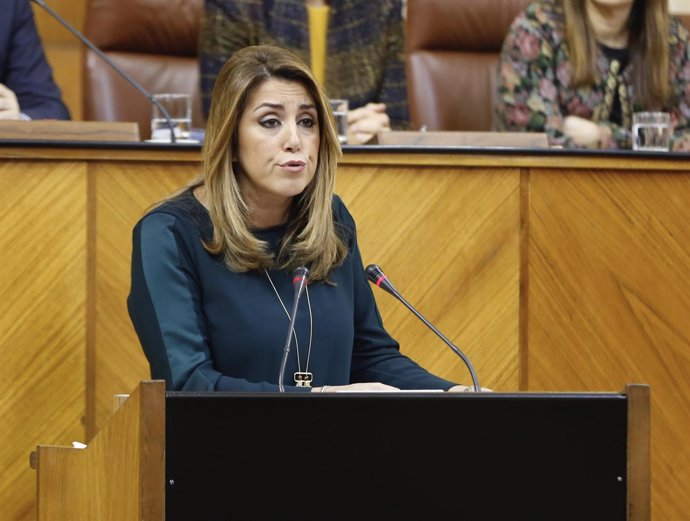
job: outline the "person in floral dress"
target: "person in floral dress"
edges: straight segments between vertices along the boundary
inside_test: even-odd
[[[514,20],[505,38],[499,61],[497,96],[494,115],[494,130],[545,132],[551,145],[572,148],[631,149],[632,113],[647,110],[670,111],[673,129],[672,150],[690,150],[690,55],[688,32],[680,20],[668,13],[667,0],[542,0],[531,3]]]

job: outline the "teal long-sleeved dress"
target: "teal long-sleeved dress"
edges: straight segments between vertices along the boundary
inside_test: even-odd
[[[211,255],[203,248],[202,239],[211,237],[212,226],[208,212],[189,191],[146,214],[134,227],[130,293],[127,302],[130,316],[150,366],[152,379],[165,379],[167,390],[202,391],[278,391],[278,378],[290,319],[264,271],[240,273],[231,271],[218,256]],[[345,262],[332,272],[330,280],[336,284],[310,283],[299,304],[295,327],[297,346],[293,339],[284,375],[285,391],[308,392],[310,388],[294,386],[293,374],[299,370],[313,373],[313,386],[379,381],[403,389],[448,389],[455,384],[432,374],[400,352],[398,343],[385,330],[370,286],[365,274],[356,238],[355,223],[343,202],[336,195],[332,205],[337,226],[346,234],[349,251]],[[285,308],[290,313],[294,297],[292,274],[286,271],[268,271]],[[256,235],[277,248],[285,231],[284,225],[255,231]]]

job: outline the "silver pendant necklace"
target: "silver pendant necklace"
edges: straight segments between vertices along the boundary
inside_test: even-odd
[[[309,339],[307,355],[304,372],[301,368],[298,340],[296,333],[293,327],[292,333],[295,343],[298,371],[294,373],[293,378],[297,387],[311,387],[311,383],[313,379],[313,374],[308,371],[312,346],[313,320],[308,288],[308,285],[305,290],[309,314],[309,322],[310,326],[309,333]],[[276,295],[289,321],[290,319],[290,314],[280,296],[267,270],[263,270]]]

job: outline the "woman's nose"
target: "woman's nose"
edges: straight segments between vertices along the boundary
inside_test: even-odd
[[[289,150],[297,150],[301,149],[301,137],[299,133],[299,129],[297,123],[293,122],[285,126],[285,130],[286,134],[285,139],[285,148]]]

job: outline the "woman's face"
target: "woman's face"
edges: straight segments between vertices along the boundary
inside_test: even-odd
[[[256,87],[249,97],[247,105],[239,121],[237,159],[240,165],[238,180],[246,201],[253,207],[283,206],[294,196],[300,194],[313,179],[317,168],[320,137],[316,105],[307,90],[301,83],[270,78]]]

